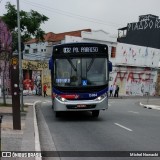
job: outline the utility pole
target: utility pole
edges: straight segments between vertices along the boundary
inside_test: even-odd
[[[1,114],[0,117],[0,153],[2,151],[1,146],[1,125],[3,116]],[[1,158],[0,157],[0,159],[1,159]]]
[[[17,17],[18,31],[18,46],[19,60],[19,81],[20,95],[20,100],[21,104],[20,102],[21,111],[24,111],[23,104],[23,86],[22,79],[23,81],[22,67],[22,63],[21,48],[21,40],[20,25],[20,21],[19,6],[19,0],[17,0]]]

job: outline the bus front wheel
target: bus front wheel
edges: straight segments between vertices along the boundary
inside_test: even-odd
[[[92,117],[98,117],[100,112],[99,110],[96,110],[92,111]]]

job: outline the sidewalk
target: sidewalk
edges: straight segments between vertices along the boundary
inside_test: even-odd
[[[24,113],[23,116],[21,116],[21,128],[23,129],[19,130],[13,130],[13,125],[12,112],[12,108],[10,107],[0,107],[0,115],[3,115],[1,126],[1,151],[20,151],[21,149],[21,144],[23,136],[25,125],[25,119],[26,115]],[[2,159],[6,159],[8,158],[4,158]]]
[[[1,151],[8,151],[6,152],[13,151],[18,151],[16,152],[25,151],[32,151],[32,152],[36,151],[40,151],[40,145],[36,143],[39,143],[39,138],[38,140],[37,135],[39,135],[37,125],[36,125],[35,106],[36,104],[26,107],[28,108],[24,110],[28,111],[25,113],[21,113],[21,130],[13,130],[13,122],[12,111],[12,107],[0,107],[0,115],[3,115],[1,126]],[[11,158],[9,159],[13,159],[17,160],[22,159],[24,158]],[[35,158],[31,157],[33,158],[28,158],[26,159],[34,160]],[[3,158],[4,160],[9,158]]]

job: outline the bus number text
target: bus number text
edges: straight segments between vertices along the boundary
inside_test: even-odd
[[[89,94],[89,97],[97,97],[97,94]]]

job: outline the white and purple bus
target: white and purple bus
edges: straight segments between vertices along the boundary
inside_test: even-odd
[[[108,107],[108,93],[109,73],[112,69],[112,64],[109,60],[108,51],[108,46],[103,44],[93,43],[70,43],[64,44],[54,46],[52,56],[49,62],[49,67],[51,71],[52,95],[52,105],[57,117],[61,111],[91,111],[93,117],[98,117],[100,110],[106,110]]]

